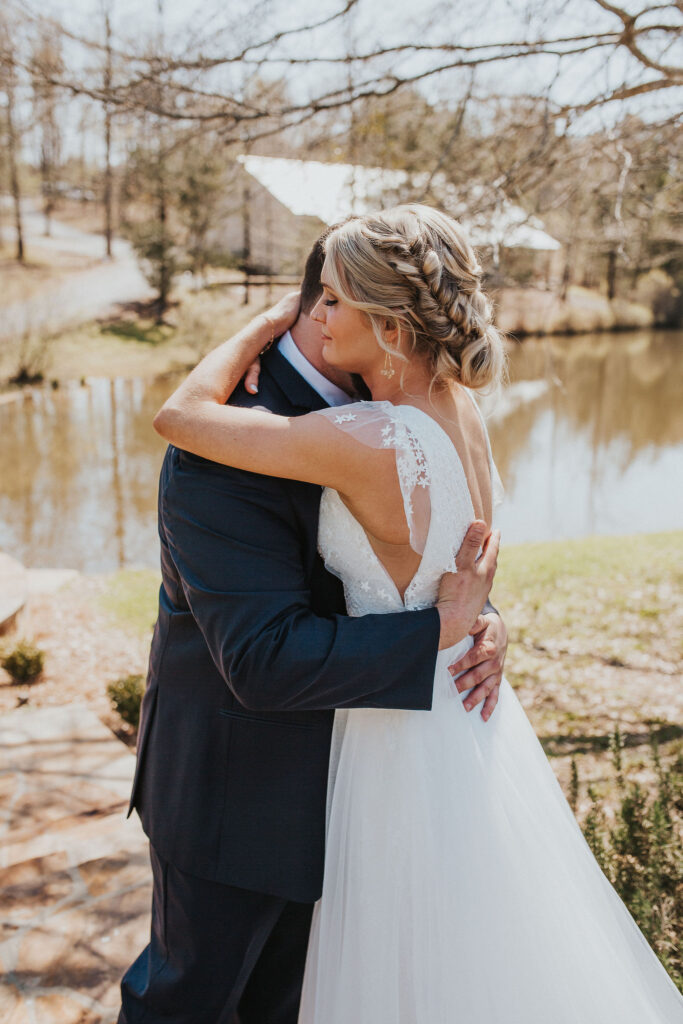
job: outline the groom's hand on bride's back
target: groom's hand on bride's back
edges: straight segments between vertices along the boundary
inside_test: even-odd
[[[456,557],[457,572],[444,574],[441,581],[436,605],[441,619],[440,650],[454,645],[470,634],[484,608],[491,588],[496,570],[500,536],[499,531],[489,532],[486,522],[476,519],[470,526]],[[478,557],[481,548],[482,554]]]
[[[452,646],[470,634],[477,634],[475,646],[482,657],[459,670],[473,669],[483,661],[491,662],[493,655],[500,658],[501,676],[506,644],[504,626],[501,636],[497,636],[493,624],[486,621],[494,616],[483,616],[482,611],[487,600],[496,571],[500,537],[499,531],[490,532],[485,522],[476,519],[470,526],[456,557],[457,573],[443,575],[440,585],[437,606],[441,619],[440,650]],[[497,698],[497,686],[500,682],[492,672],[480,677],[482,669],[478,669],[479,675],[471,681],[470,686],[477,686],[479,692],[468,695],[468,702],[475,698],[473,707],[482,700],[488,701],[484,710],[488,719]]]
[[[459,661],[450,666],[451,675],[458,676],[455,685],[460,693],[468,692],[464,704],[469,712],[483,702],[482,717],[488,720],[497,703],[507,646],[507,633],[503,621],[495,611],[482,615],[495,576],[500,537],[498,530],[490,534],[484,521],[475,521],[471,525],[456,558],[457,573],[444,575],[441,582],[437,606],[441,617],[440,649],[449,646],[469,634],[475,637],[474,644]],[[483,555],[478,556],[481,547]]]
[[[455,677],[455,684],[459,693],[466,694],[464,705],[467,711],[471,711],[482,703],[481,714],[484,721],[488,721],[498,701],[499,694],[507,648],[507,632],[504,622],[498,613],[493,610],[480,616],[471,632],[475,639],[474,644],[459,661],[449,666],[449,672]]]

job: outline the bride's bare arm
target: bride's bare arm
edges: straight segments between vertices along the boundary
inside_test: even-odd
[[[349,498],[361,490],[367,501],[372,491],[385,496],[395,488],[398,510],[403,508],[396,478],[395,457],[391,451],[373,450],[359,443],[318,415],[287,417],[225,404],[254,359],[273,336],[283,332],[296,318],[298,310],[298,293],[287,297],[266,314],[257,317],[239,333],[206,356],[164,404],[154,420],[155,428],[170,444],[215,462],[267,475],[299,480],[332,487]]]

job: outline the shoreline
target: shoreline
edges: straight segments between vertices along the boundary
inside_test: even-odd
[[[177,339],[172,336],[155,346],[143,341],[112,342],[101,338],[102,326],[98,321],[90,321],[80,326],[50,339],[50,365],[43,371],[41,380],[32,380],[21,383],[10,382],[8,375],[0,378],[0,406],[29,396],[34,392],[46,392],[68,387],[85,386],[99,380],[159,380],[188,372],[211,346],[204,345],[194,348],[183,338]],[[607,338],[626,339],[643,334],[674,335],[681,332],[681,328],[650,326],[633,327],[622,326],[583,330],[565,330],[548,333],[518,331],[505,333],[505,342],[514,350],[528,342],[539,343],[546,341],[574,339],[578,344],[582,338],[598,335]],[[229,336],[243,325],[238,317],[221,332],[221,337]],[[84,342],[80,361],[76,350],[79,340]],[[244,323],[259,310],[251,309]],[[61,346],[66,346],[66,352],[59,352]],[[3,360],[0,351],[0,366]]]

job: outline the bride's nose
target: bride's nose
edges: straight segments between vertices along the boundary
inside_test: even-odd
[[[326,310],[323,301],[323,296],[321,295],[311,311],[310,316],[311,319],[320,323],[325,323],[326,319],[325,314]]]

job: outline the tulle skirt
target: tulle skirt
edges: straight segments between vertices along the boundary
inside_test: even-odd
[[[432,712],[356,710],[336,713],[328,799],[328,828],[324,891],[314,911],[299,1024],[677,1024],[683,1021],[683,1000],[593,857],[541,747],[511,687],[504,681],[498,706],[487,724],[476,710],[467,714],[447,668],[456,651],[439,653]]]

